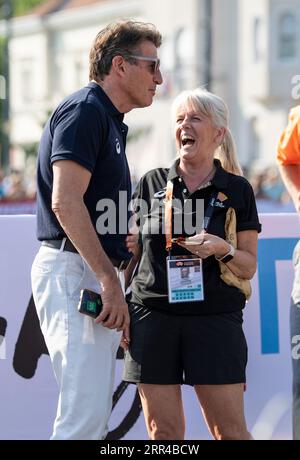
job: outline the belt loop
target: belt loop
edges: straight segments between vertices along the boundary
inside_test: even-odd
[[[63,252],[64,250],[64,249],[67,239],[65,236],[62,240],[62,242],[61,246],[59,250],[59,252]]]

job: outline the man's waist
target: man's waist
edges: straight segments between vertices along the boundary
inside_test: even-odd
[[[44,246],[63,251],[71,252],[79,254],[78,253],[78,251],[71,241],[67,238],[62,238],[64,239],[59,239],[43,240],[41,244]],[[108,256],[112,264],[112,265],[120,270],[125,270],[127,267],[130,261],[130,259],[120,259],[112,257]]]

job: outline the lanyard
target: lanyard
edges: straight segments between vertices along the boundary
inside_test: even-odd
[[[166,247],[166,251],[170,251],[172,247],[172,210],[173,188],[173,182],[168,180],[167,185],[166,191],[165,208],[165,229]]]
[[[172,247],[172,209],[173,189],[174,185],[172,181],[168,181],[167,183],[165,205],[165,230],[166,246],[166,250],[170,252]],[[208,205],[205,211],[203,223],[203,231],[207,232],[214,210],[214,205],[218,195],[218,191],[213,191],[210,196]]]

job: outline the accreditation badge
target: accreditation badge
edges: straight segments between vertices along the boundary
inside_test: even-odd
[[[204,300],[203,278],[202,265],[202,259],[188,256],[171,256],[166,259],[167,264],[168,294],[169,302],[174,303],[200,301]]]

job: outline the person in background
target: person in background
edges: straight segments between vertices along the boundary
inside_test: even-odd
[[[291,109],[288,124],[281,134],[277,149],[277,160],[283,181],[294,203],[298,215],[300,211],[300,105]],[[293,253],[294,275],[294,281],[291,296],[290,319],[290,330],[292,357],[293,391],[292,426],[293,426],[293,439],[300,440],[300,355],[297,351],[300,335],[300,240],[296,246]]]
[[[246,379],[247,346],[242,327],[245,303],[250,294],[250,279],[255,275],[257,259],[257,239],[260,228],[253,191],[247,180],[243,178],[228,125],[228,109],[221,98],[203,89],[182,92],[174,101],[175,138],[179,157],[170,168],[159,168],[146,173],[137,186],[133,206],[140,229],[140,254],[135,257],[138,264],[132,283],[129,303],[131,340],[125,354],[124,381],[137,383],[149,437],[153,440],[183,440],[185,431],[185,420],[180,385],[187,384],[194,387],[208,428],[215,439],[252,439],[245,422],[243,397]],[[189,269],[189,283],[181,279],[183,266]],[[205,209],[201,214],[201,203]]]
[[[39,148],[37,178],[37,235],[42,244],[32,266],[32,285],[34,299],[42,330],[59,387],[58,405],[52,438],[56,440],[66,439],[95,440],[104,439],[108,430],[107,425],[111,410],[116,357],[122,330],[128,343],[129,314],[122,287],[124,276],[123,271],[131,257],[136,237],[127,235],[129,215],[127,203],[131,200],[131,180],[125,153],[127,127],[123,122],[124,114],[135,108],[151,106],[157,87],[162,82],[157,51],[161,43],[161,35],[152,24],[133,21],[120,21],[109,25],[98,33],[90,51],[90,84],[63,100],[51,116],[44,129]],[[95,320],[78,312],[77,307],[82,289],[88,289],[102,294],[103,310]],[[107,201],[114,204],[107,214]]]
[[[4,198],[5,195],[3,183],[3,180],[5,176],[4,177],[4,173],[1,168],[0,171],[0,201],[3,197]]]

